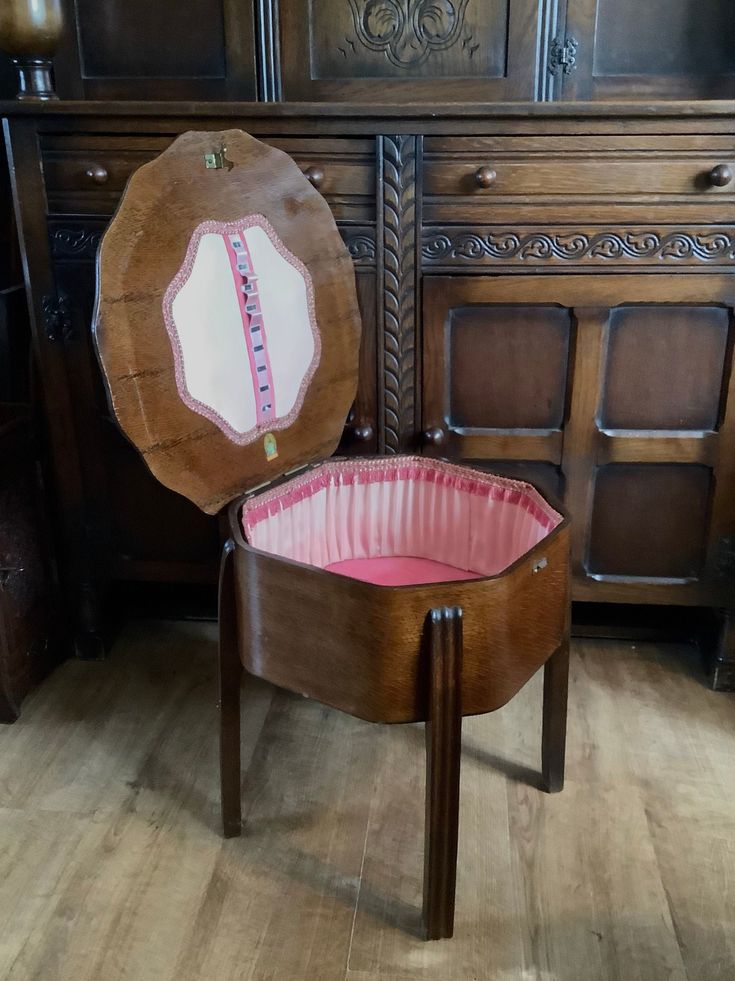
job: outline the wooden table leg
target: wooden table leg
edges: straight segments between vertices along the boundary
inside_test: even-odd
[[[543,788],[549,793],[562,791],[564,783],[569,659],[569,640],[567,636],[560,647],[544,665],[543,721],[542,734],[542,776]]]
[[[427,939],[449,938],[453,935],[457,858],[462,714],[461,709],[462,647],[462,610],[458,608],[431,609],[427,620],[430,667],[429,718],[426,724],[426,750],[427,754],[424,895],[423,913]]]
[[[242,673],[242,665],[239,652],[234,567],[234,542],[230,539],[225,542],[221,563],[219,587],[219,698],[221,809],[224,834],[226,838],[239,836],[241,832],[240,717],[240,692]]]

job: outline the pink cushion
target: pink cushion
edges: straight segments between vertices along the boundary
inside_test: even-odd
[[[531,549],[563,520],[531,485],[423,457],[378,457],[326,462],[281,485],[252,498],[243,505],[241,517],[245,537],[255,548],[300,562],[385,585],[454,580],[497,575]]]

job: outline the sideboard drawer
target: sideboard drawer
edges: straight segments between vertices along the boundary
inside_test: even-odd
[[[85,137],[75,140],[61,136],[46,139],[43,148],[43,168],[50,212],[112,213],[130,177],[137,168],[158,156],[172,141],[170,137],[152,137],[127,140],[123,146],[117,138]],[[336,202],[364,199],[375,200],[375,159],[374,142],[369,139],[272,139],[266,141],[289,154],[326,198]]]
[[[132,172],[158,155],[156,151],[121,150],[100,147],[95,148],[46,152],[43,157],[43,164],[47,193],[50,199],[57,195],[87,193],[121,195]]]
[[[681,196],[718,194],[732,197],[735,192],[735,154],[724,160],[711,155],[674,157],[667,159],[637,157],[622,158],[600,157],[596,158],[540,156],[521,160],[504,154],[490,153],[465,159],[426,161],[424,173],[426,195],[470,195],[489,200],[515,196],[579,196],[606,197],[676,195]],[[724,186],[715,183],[728,180]]]
[[[484,137],[449,140],[429,137],[425,142],[424,173],[424,192],[429,199],[461,197],[479,204],[514,199],[596,199],[606,201],[671,198],[711,202],[715,196],[732,198],[735,194],[735,142],[732,138],[714,135],[705,137],[658,136],[644,137],[583,136],[575,137]]]

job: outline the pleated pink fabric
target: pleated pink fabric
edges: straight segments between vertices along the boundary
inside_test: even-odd
[[[247,540],[260,550],[358,578],[390,585],[497,575],[546,537],[563,519],[531,485],[420,456],[329,461],[245,503],[242,510],[242,527]],[[369,560],[421,560],[438,565],[433,579],[430,568],[410,562],[376,563],[373,572],[369,568]]]

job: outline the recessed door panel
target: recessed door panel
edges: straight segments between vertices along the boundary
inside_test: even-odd
[[[596,76],[657,75],[700,75],[735,72],[735,52],[732,41],[735,36],[735,5],[721,0],[645,0],[597,0],[597,29],[594,48],[594,68]]]
[[[600,422],[605,428],[663,430],[712,430],[717,428],[728,347],[729,312],[725,307],[661,305],[647,306],[623,306],[611,311],[604,394]]]
[[[123,0],[64,0],[66,26],[54,62],[54,72],[59,95],[64,98],[107,99],[184,99],[215,100],[256,98],[256,67],[253,7],[230,0]]]
[[[588,572],[593,575],[661,579],[692,579],[700,576],[705,557],[712,479],[711,469],[703,466],[691,465],[622,464],[602,466],[596,473],[587,565]]]
[[[528,305],[509,306],[477,305],[452,310],[448,327],[449,361],[449,423],[455,427],[525,429],[534,428],[557,429],[561,427],[564,412],[571,317],[569,311],[560,307]]]
[[[607,98],[640,99],[706,99],[731,98],[735,92],[735,6],[727,0],[576,0],[568,0],[566,37],[576,42],[575,63],[562,78],[564,99]]]

